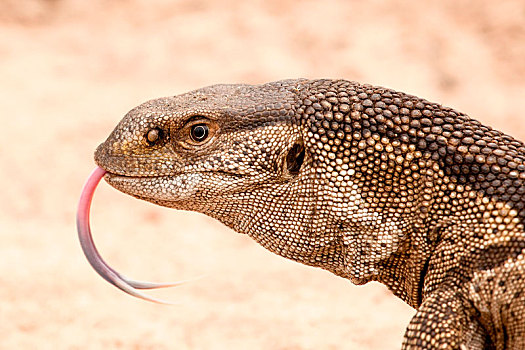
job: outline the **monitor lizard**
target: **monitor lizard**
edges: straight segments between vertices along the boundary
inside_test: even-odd
[[[397,296],[417,310],[406,331],[403,349],[525,349],[525,144],[453,109],[393,90],[344,80],[286,80],[259,85],[214,85],[176,96],[151,100],[131,110],[95,152],[95,161],[99,167],[95,183],[103,176],[110,185],[126,194],[167,207],[200,212],[215,218],[238,232],[249,235],[268,250],[287,258],[330,271],[357,284],[378,281],[384,284]],[[136,288],[158,287],[126,279],[104,263],[90,240],[88,219],[79,217],[79,230],[87,256],[106,279],[131,294],[137,293]]]

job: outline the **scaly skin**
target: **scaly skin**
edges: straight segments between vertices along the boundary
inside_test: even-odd
[[[375,280],[383,283],[397,296],[418,310],[408,327],[403,349],[525,349],[525,237],[523,224],[525,213],[525,148],[523,143],[488,127],[452,109],[392,90],[341,80],[286,80],[262,85],[216,85],[177,96],[152,100],[130,111],[96,152],[96,163],[108,172],[105,178],[109,184],[130,195],[167,207],[201,212],[217,219],[238,232],[247,234],[269,250],[305,264],[320,267],[359,284]]]

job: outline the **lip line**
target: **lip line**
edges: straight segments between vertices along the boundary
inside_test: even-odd
[[[139,179],[167,178],[178,176],[185,174],[204,174],[208,173],[221,174],[236,177],[242,177],[251,176],[248,174],[238,174],[219,170],[201,171],[197,171],[189,173],[177,173],[166,175],[150,175],[152,176],[144,175],[145,176],[137,175],[125,175],[117,173],[114,173],[110,171],[106,170],[104,177],[115,178]]]
[[[180,175],[185,173],[179,173],[171,175],[155,176],[130,176],[112,173],[107,170],[104,176],[105,180],[111,182],[107,180],[114,179],[118,180],[121,179],[125,181],[128,180],[134,180],[143,181],[147,179],[151,180],[158,179],[169,178]],[[191,174],[216,173],[220,173],[232,176],[240,177],[244,175],[234,174],[222,171],[201,171],[199,172],[194,172]],[[149,201],[154,201],[159,199],[149,196],[142,194],[132,194],[133,196],[142,200]],[[176,200],[162,199],[163,202],[170,203],[184,202],[186,200]],[[249,176],[248,174],[243,176]]]
[[[176,176],[181,174],[161,175],[163,176],[154,175],[150,176],[144,175],[146,176],[134,175],[124,175],[116,173],[112,173],[108,171],[104,176],[104,177],[115,178],[137,179],[143,179],[162,178],[171,177]]]

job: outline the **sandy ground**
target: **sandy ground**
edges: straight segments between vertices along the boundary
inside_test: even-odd
[[[340,77],[391,87],[455,107],[518,138],[525,139],[525,1],[511,0],[384,1],[145,1],[69,1],[3,0],[0,4],[0,117],[2,134],[0,148],[0,349],[398,349],[406,326],[414,312],[377,283],[359,287],[322,270],[306,267],[273,255],[242,235],[235,234],[217,222],[198,214],[163,209],[128,197],[102,183],[97,192],[92,213],[94,234],[103,256],[118,270],[137,279],[164,281],[183,279],[205,274],[205,278],[176,289],[159,291],[154,294],[181,303],[176,306],[160,306],[129,297],[103,281],[89,268],[77,242],[74,217],[81,186],[93,167],[92,152],[130,108],[146,100],[221,82],[259,83],[286,78]]]

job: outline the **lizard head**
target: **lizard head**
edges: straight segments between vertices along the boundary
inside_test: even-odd
[[[138,198],[171,208],[201,212],[215,218],[239,232],[248,234],[268,249],[295,260],[311,263],[317,254],[310,252],[317,245],[306,243],[311,239],[312,217],[316,212],[316,186],[306,184],[315,180],[303,142],[304,136],[300,127],[296,109],[297,90],[301,88],[301,80],[289,80],[257,86],[243,85],[215,85],[177,96],[158,99],[147,102],[131,110],[117,126],[105,142],[98,147],[95,154],[96,163],[106,171],[105,180],[116,189]]]
[[[281,82],[257,87],[242,85],[215,85],[178,96],[158,99],[147,102],[131,110],[118,125],[104,143],[99,146],[95,154],[96,163],[108,172],[105,178],[108,183],[123,192],[154,203],[172,208],[208,212],[213,210],[221,201],[234,199],[262,184],[266,187],[289,180],[297,172],[304,155],[301,138],[294,120],[293,95],[288,91],[290,83]]]

